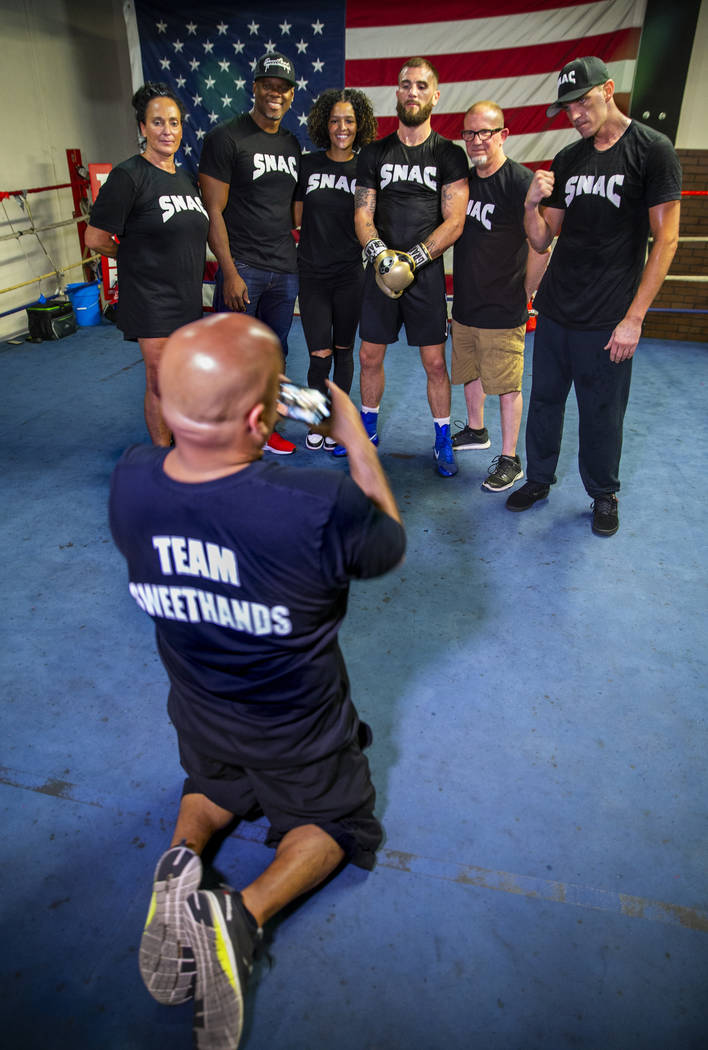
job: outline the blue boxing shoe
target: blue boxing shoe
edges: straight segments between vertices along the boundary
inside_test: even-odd
[[[436,463],[436,469],[439,474],[444,477],[450,477],[455,475],[458,471],[452,444],[449,424],[441,425],[435,422],[435,438],[434,455]]]
[[[378,412],[365,412],[361,411],[360,415],[362,422],[372,444],[375,446],[379,446],[379,439],[377,431],[378,416]],[[336,445],[331,454],[336,457],[342,457],[347,455],[347,450],[345,446],[340,445]]]

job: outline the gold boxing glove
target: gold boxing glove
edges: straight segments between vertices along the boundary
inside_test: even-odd
[[[376,284],[383,293],[389,297],[395,299],[399,298],[403,292],[413,281],[415,266],[413,259],[408,253],[391,249],[387,249],[377,255],[374,263]]]

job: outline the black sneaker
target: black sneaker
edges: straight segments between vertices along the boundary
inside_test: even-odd
[[[524,475],[519,455],[507,456],[502,454],[494,459],[490,467],[490,473],[482,485],[483,488],[493,492],[500,492],[509,488]]]
[[[155,872],[152,896],[139,950],[139,967],[142,978],[150,994],[159,1002],[166,1005],[179,1004],[191,998],[194,992],[195,974],[194,958],[187,933],[184,905],[188,896],[199,887],[202,876],[202,865],[199,856],[186,846],[178,846],[170,849],[159,859]]]
[[[592,530],[596,535],[610,536],[617,532],[619,527],[618,512],[618,501],[614,494],[597,497],[594,501],[592,507],[593,511]]]
[[[524,511],[528,509],[536,502],[547,498],[550,490],[550,486],[544,484],[528,481],[507,498],[506,505],[507,509],[514,511]]]
[[[454,425],[463,428],[452,435],[452,447],[457,451],[481,449],[489,448],[491,443],[487,429],[483,428],[478,430],[472,428],[467,425],[463,426],[460,421],[455,421]]]
[[[216,891],[199,891],[190,895],[185,908],[197,971],[194,999],[194,1046],[199,1050],[235,1050],[239,1042],[243,1025],[245,987],[252,968],[254,953],[263,931],[255,928],[238,892],[225,886]]]

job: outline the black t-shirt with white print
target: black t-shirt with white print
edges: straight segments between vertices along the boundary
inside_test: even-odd
[[[247,113],[217,127],[205,137],[200,160],[199,172],[230,185],[229,194],[223,214],[228,234],[231,253],[236,262],[241,261],[262,269],[283,273],[296,272],[296,244],[292,235],[292,199],[298,178],[301,150],[296,138],[292,133],[281,127],[273,134],[263,131]]]
[[[302,274],[330,276],[361,263],[362,251],[354,229],[354,192],[356,184],[356,157],[344,162],[338,162],[329,158],[324,151],[304,155],[301,160],[300,173],[295,199],[303,203],[302,221],[298,251],[298,266]]]
[[[585,330],[613,328],[624,317],[637,289],[644,267],[649,227],[648,209],[681,198],[681,168],[675,150],[666,136],[634,120],[618,141],[609,150],[595,150],[592,139],[582,140],[562,150],[551,164],[556,178],[552,195],[543,203],[565,210],[562,227],[548,267],[535,298],[535,305],[539,312],[567,327]]]
[[[209,221],[197,188],[189,175],[179,169],[174,173],[167,172],[136,155],[112,169],[91,210],[91,225],[120,237],[117,257],[119,294],[116,322],[127,338],[165,338],[178,328],[202,316],[202,290],[206,244]]]
[[[361,149],[357,166],[357,187],[377,190],[374,222],[380,237],[389,247],[404,251],[426,238],[442,223],[441,196],[443,186],[468,177],[468,163],[465,151],[459,146],[432,130],[427,139],[418,146],[404,146],[396,132]]]
[[[528,247],[524,226],[524,201],[532,175],[529,169],[507,158],[501,167],[489,177],[483,178],[473,168],[469,175],[470,195],[463,232],[454,245],[453,260],[454,299],[452,313],[453,319],[464,325],[493,329],[515,328],[525,322],[527,315],[525,281]]]

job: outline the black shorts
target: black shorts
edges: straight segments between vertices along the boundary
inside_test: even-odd
[[[242,818],[256,807],[260,808],[270,824],[267,845],[275,847],[287,832],[298,826],[313,824],[323,829],[340,845],[350,863],[371,871],[375,862],[375,853],[383,838],[382,828],[374,814],[375,790],[371,781],[368,761],[357,741],[342,750],[307,765],[273,769],[248,769],[208,758],[191,748],[188,741],[178,736],[181,765],[187,774],[182,794],[200,793],[216,804]]]
[[[390,299],[376,286],[373,266],[367,265],[361,314],[360,329],[361,338],[368,342],[387,345],[397,341],[400,328],[404,325],[408,344],[412,346],[431,346],[445,343],[447,336],[447,309],[443,261],[441,257],[422,269],[417,273],[413,282],[398,299]]]
[[[364,269],[358,261],[354,266],[327,277],[315,275],[301,271],[299,281],[299,309],[304,333],[309,352],[336,347],[348,347],[353,345],[360,314],[364,277]]]

